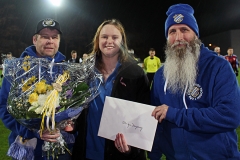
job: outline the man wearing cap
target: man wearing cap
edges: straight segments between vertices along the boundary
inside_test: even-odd
[[[165,52],[166,56],[166,60],[164,64],[155,74],[151,94],[151,101],[152,105],[157,106],[152,113],[152,116],[159,121],[152,150],[148,155],[151,160],[158,160],[162,153],[169,159],[185,160],[200,159],[204,160],[217,159],[240,159],[240,154],[238,150],[236,129],[240,121],[240,94],[238,84],[235,75],[227,61],[220,57],[214,52],[210,50],[202,44],[199,38],[199,32],[197,23],[193,14],[194,12],[193,8],[186,4],[177,4],[170,7],[167,12],[167,18],[165,24],[165,34],[167,41]]]
[[[60,35],[62,34],[59,23],[53,19],[47,18],[49,19],[42,20],[38,23],[35,34],[33,36],[33,45],[26,48],[25,50],[21,55],[21,57],[30,56],[42,58],[43,57],[55,62],[61,62],[65,60],[65,56],[60,52],[58,51],[60,42]],[[49,133],[49,131],[44,132],[41,138],[40,138],[39,134],[29,130],[20,124],[8,113],[7,108],[7,102],[8,96],[10,89],[10,84],[5,78],[2,84],[2,88],[0,94],[0,117],[5,126],[11,131],[9,138],[9,144],[11,145],[15,140],[17,136],[21,136],[25,140],[32,140],[36,146],[34,153],[34,160],[44,160],[48,157],[42,157],[42,146],[44,141],[56,142],[56,138],[60,137],[60,132],[53,133]],[[59,159],[70,159],[70,157],[60,158],[63,156],[59,156]],[[38,139],[37,140],[37,144],[35,144],[34,138]],[[19,157],[13,157],[13,159],[19,159]]]

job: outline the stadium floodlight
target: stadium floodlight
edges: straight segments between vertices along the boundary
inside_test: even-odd
[[[61,0],[50,0],[50,1],[53,5],[58,7],[59,6],[61,5]]]

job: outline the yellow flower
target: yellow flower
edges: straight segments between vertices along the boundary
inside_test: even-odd
[[[22,67],[26,72],[30,69],[30,61],[29,63],[30,56],[28,56],[24,57],[25,62],[24,60]]]
[[[30,68],[30,63],[26,61],[24,61],[23,64],[22,68],[27,72]]]
[[[36,78],[37,77],[33,76],[29,79],[29,83],[33,84],[36,80]]]
[[[22,92],[28,91],[27,90],[31,87],[26,84],[25,83],[22,87]]]
[[[25,56],[24,59],[26,60],[30,59],[30,58],[29,54],[28,56]]]
[[[34,93],[30,94],[30,95],[28,100],[30,104],[31,103],[32,104],[34,102],[38,101],[38,94],[37,93]]]
[[[53,86],[51,85],[47,85],[47,90],[51,91],[52,89],[53,91]]]
[[[33,76],[30,78],[25,82],[24,81],[22,78],[22,83],[26,83],[22,86],[22,92],[24,92],[29,89],[32,85],[32,83],[33,85],[36,80],[36,78],[37,77]]]
[[[35,91],[39,94],[45,94],[47,90],[47,86],[45,82],[46,81],[41,81],[37,83],[36,86]]]

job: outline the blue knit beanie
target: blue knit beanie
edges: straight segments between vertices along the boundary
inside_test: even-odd
[[[194,10],[190,5],[186,4],[177,4],[169,7],[168,11],[166,13],[168,17],[167,18],[165,24],[165,33],[166,39],[168,36],[168,30],[172,25],[177,24],[184,24],[190,27],[196,34],[199,38],[199,31],[197,23],[195,18],[193,14],[194,14]]]

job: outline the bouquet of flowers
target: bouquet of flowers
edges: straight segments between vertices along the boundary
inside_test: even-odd
[[[45,129],[53,132],[57,129],[62,129],[66,127],[68,121],[76,119],[80,114],[83,109],[87,107],[88,103],[99,93],[97,92],[99,84],[95,84],[95,80],[99,75],[95,74],[94,70],[95,60],[95,56],[90,56],[83,64],[73,63],[55,63],[44,58],[27,57],[23,58],[18,58],[11,60],[5,60],[3,66],[3,75],[11,84],[11,88],[8,99],[8,111],[17,121],[29,129],[40,133],[40,137]],[[64,154],[67,149],[65,144],[64,137],[60,137],[58,143],[46,142],[44,143],[43,150],[47,156],[51,155],[53,158],[60,154]],[[9,150],[9,155],[16,154],[12,151],[15,146],[11,146]]]

